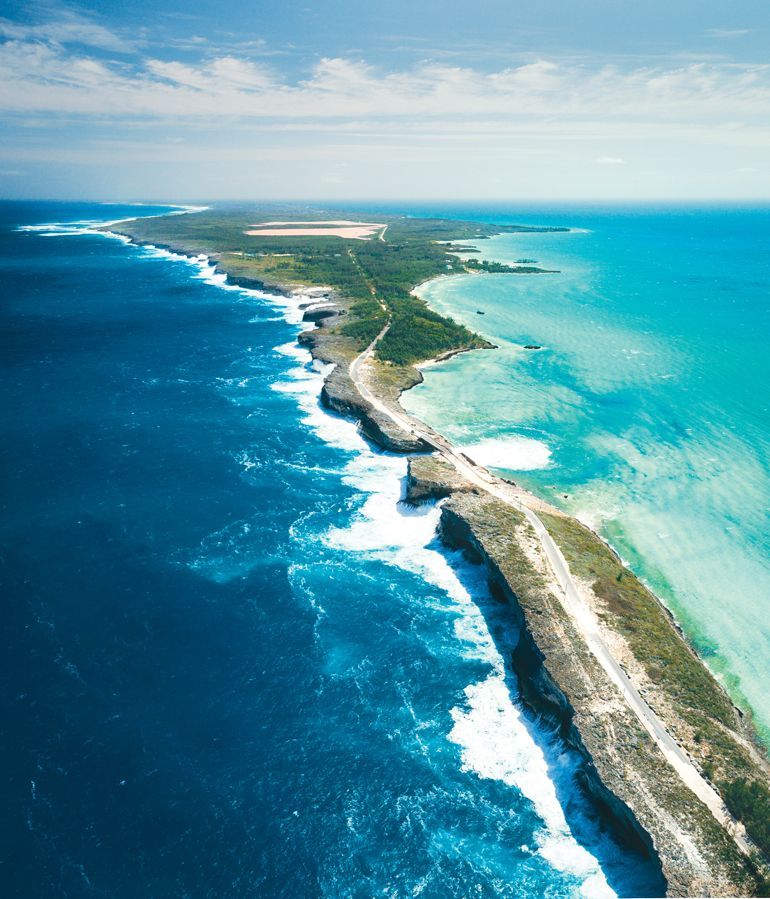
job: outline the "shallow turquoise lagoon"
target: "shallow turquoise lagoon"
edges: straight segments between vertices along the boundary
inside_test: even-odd
[[[461,275],[430,282],[421,293],[435,308],[453,315],[497,343],[498,350],[464,355],[425,371],[425,383],[404,395],[404,406],[485,461],[595,526],[668,603],[697,647],[736,698],[752,708],[766,738],[770,733],[770,540],[768,529],[770,493],[770,210],[740,207],[541,209],[516,214],[466,209],[464,215],[575,228],[569,233],[503,235],[478,244],[482,257],[510,262],[530,258],[560,273],[544,275]]]
[[[482,570],[443,548],[435,538],[438,508],[413,510],[398,504],[407,462],[367,446],[353,423],[328,414],[318,403],[323,374],[296,343],[302,309],[266,294],[230,287],[204,259],[189,260],[88,232],[87,222],[138,214],[136,208],[80,204],[0,204],[3,474],[0,762],[5,801],[0,858],[2,896],[467,897],[663,895],[659,866],[614,843],[582,796],[576,757],[523,709],[508,661],[518,631],[487,590]]]

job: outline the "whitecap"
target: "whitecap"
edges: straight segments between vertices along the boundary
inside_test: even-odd
[[[451,710],[453,725],[445,738],[460,747],[461,766],[479,777],[497,780],[520,791],[532,804],[543,824],[536,838],[540,854],[555,868],[583,879],[582,893],[600,897],[612,895],[597,860],[575,840],[566,822],[543,751],[533,739],[511,694],[501,650],[478,603],[486,593],[482,567],[468,564],[434,546],[440,507],[431,503],[415,509],[399,503],[406,466],[406,459],[372,450],[353,422],[330,414],[319,404],[319,394],[329,367],[313,363],[311,354],[302,347],[283,344],[274,350],[298,362],[271,388],[294,397],[302,412],[302,419],[324,442],[353,453],[344,470],[342,479],[367,497],[347,527],[330,529],[323,539],[331,547],[370,554],[423,578],[445,595],[445,610],[453,615],[458,648],[464,656],[487,664],[487,676],[465,688],[465,704]],[[223,583],[264,561],[254,548],[250,522],[238,521],[203,539],[198,555],[187,563],[192,569]],[[186,256],[156,247],[144,247],[144,253],[199,268],[196,277],[217,287],[271,304],[281,310],[287,322],[300,325],[303,312],[299,304],[308,297],[270,294],[232,285],[206,256]],[[540,441],[517,437],[486,441],[462,449],[478,463],[518,470],[547,466],[551,451]],[[245,451],[235,459],[248,472],[253,463]],[[109,232],[92,231],[102,236],[129,240]],[[511,631],[503,637],[513,644],[517,635]]]
[[[546,443],[532,438],[517,436],[490,439],[458,448],[479,465],[513,471],[523,471],[547,468],[551,461],[551,451]]]
[[[522,720],[521,710],[513,703],[501,660],[494,662],[495,671],[487,679],[466,688],[467,708],[452,709],[454,726],[448,738],[460,746],[463,767],[481,777],[499,781],[516,788],[530,801],[545,826],[536,836],[539,852],[555,869],[585,879],[580,893],[593,897],[614,896],[595,857],[577,842],[570,830],[557,797],[556,788],[543,751],[533,740]]]
[[[319,399],[324,380],[333,366],[314,361],[310,352],[294,342],[292,350],[289,344],[284,344],[274,348],[277,353],[295,359],[299,364],[286,372],[285,378],[272,384],[272,389],[278,392],[292,394],[303,414],[302,422],[309,427],[325,442],[338,448],[353,452],[361,452],[367,450],[367,445],[354,422],[328,413],[321,407]]]
[[[462,654],[488,664],[488,677],[465,687],[466,704],[451,710],[453,726],[446,738],[460,747],[462,768],[482,778],[496,780],[516,789],[531,802],[543,825],[536,837],[539,853],[557,870],[582,879],[581,894],[594,897],[614,896],[596,858],[577,842],[568,825],[557,796],[556,785],[543,749],[535,742],[512,695],[503,655],[509,656],[519,636],[499,610],[495,621],[495,603],[489,598],[482,568],[462,561],[461,557],[439,550],[434,541],[441,507],[435,503],[415,509],[398,503],[406,467],[406,460],[367,449],[349,461],[342,479],[368,496],[348,526],[330,529],[324,539],[327,544],[347,552],[363,552],[418,575],[447,594],[447,609],[456,613],[454,628]],[[570,761],[556,775],[572,779],[574,763]],[[489,600],[483,613],[479,603],[486,596]],[[490,619],[494,622],[495,639],[490,632]]]

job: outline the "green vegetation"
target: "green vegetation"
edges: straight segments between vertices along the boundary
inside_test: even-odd
[[[742,820],[748,832],[754,841],[766,856],[770,857],[770,793],[766,786],[755,780],[751,781],[741,777],[725,785],[722,789],[723,797],[728,807],[735,817]]]
[[[608,623],[626,637],[634,654],[644,665],[650,679],[679,701],[684,707],[701,710],[728,727],[733,727],[735,718],[732,704],[704,666],[682,639],[656,597],[632,574],[626,569],[616,555],[588,529],[573,519],[543,513],[542,519],[565,554],[571,569],[576,575],[591,582],[595,593],[605,606],[602,616]]]
[[[414,286],[463,265],[449,249],[450,241],[482,239],[504,231],[567,230],[563,229],[539,229],[523,226],[493,226],[472,222],[376,215],[376,220],[387,224],[386,239],[356,240],[324,236],[249,236],[245,232],[260,221],[322,220],[328,218],[362,218],[361,212],[345,210],[324,211],[275,207],[235,206],[225,210],[210,210],[195,214],[142,219],[127,222],[121,229],[137,240],[217,257],[221,268],[237,280],[275,288],[296,285],[328,285],[351,303],[346,320],[337,326],[338,332],[352,339],[359,350],[371,343],[388,319],[391,326],[377,349],[378,360],[396,365],[409,365],[452,351],[488,346],[483,339],[455,321],[430,310],[424,302],[412,294]]]
[[[413,298],[390,302],[389,306],[394,312],[391,326],[376,350],[378,358],[401,366],[438,356],[444,353],[463,349],[480,348],[488,345],[484,340],[463,326],[430,310],[424,302]]]
[[[626,568],[612,551],[590,530],[572,518],[541,513],[541,518],[564,554],[573,574],[589,581],[597,598],[605,605],[600,617],[626,638],[635,657],[643,666],[649,678],[665,695],[677,714],[693,731],[691,741],[681,732],[678,737],[699,761],[705,774],[719,789],[731,813],[743,822],[748,834],[766,856],[770,859],[770,790],[764,781],[746,779],[746,772],[760,770],[737,732],[739,726],[735,710],[729,698],[677,631],[671,619],[654,595]]]
[[[464,265],[466,269],[491,273],[531,274],[532,273],[554,273],[553,270],[546,270],[533,265],[525,264],[517,264],[513,266],[502,263],[493,262],[483,259],[470,258],[464,261]]]
[[[362,349],[366,348],[377,336],[387,320],[383,312],[379,317],[361,317],[357,316],[339,328],[340,333],[352,339],[356,344],[357,348]]]

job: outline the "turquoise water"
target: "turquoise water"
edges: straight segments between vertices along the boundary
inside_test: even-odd
[[[421,293],[435,308],[453,315],[499,344],[499,350],[463,355],[426,371],[425,383],[403,397],[405,406],[475,455],[598,528],[670,606],[701,653],[738,700],[751,708],[766,737],[770,735],[770,540],[770,255],[770,210],[741,208],[606,208],[540,209],[506,216],[496,209],[495,220],[571,226],[571,233],[503,235],[478,244],[483,257],[509,262],[528,257],[561,273],[535,276],[461,275],[426,284]],[[524,350],[523,344],[543,345],[541,350]],[[485,217],[482,209],[462,212]]]
[[[164,211],[79,203],[0,203],[2,490],[0,745],[4,814],[0,820],[0,895],[25,897],[393,897],[650,896],[665,892],[659,866],[616,844],[583,798],[575,755],[523,709],[509,660],[518,632],[507,608],[491,598],[481,568],[444,549],[435,536],[439,509],[399,505],[407,460],[369,447],[351,422],[329,414],[318,403],[323,374],[297,344],[300,303],[230,286],[206,263],[96,235],[86,222]]]

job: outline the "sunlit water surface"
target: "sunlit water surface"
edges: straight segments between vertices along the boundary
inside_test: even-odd
[[[766,738],[770,731],[770,359],[770,210],[745,208],[592,208],[526,210],[513,214],[496,209],[452,210],[453,214],[529,224],[564,225],[577,229],[569,233],[503,235],[478,244],[482,256],[509,262],[531,258],[558,275],[464,275],[433,281],[421,293],[434,307],[459,319],[499,344],[498,350],[464,355],[425,372],[425,383],[404,395],[405,406],[486,463],[504,471],[600,530],[673,610],[692,640],[736,698],[752,709]]]
[[[439,509],[398,506],[406,461],[371,449],[348,422],[325,413],[317,401],[323,375],[297,346],[298,304],[228,286],[206,263],[88,233],[87,222],[163,211],[78,204],[3,204],[0,231],[3,333],[2,701],[0,754],[5,785],[0,847],[0,886],[5,896],[397,896],[454,897],[654,895],[662,890],[659,874],[613,843],[594,820],[575,787],[575,759],[523,713],[506,659],[517,636],[503,607],[491,600],[480,569],[443,550],[434,537]]]

